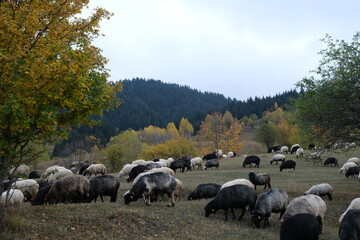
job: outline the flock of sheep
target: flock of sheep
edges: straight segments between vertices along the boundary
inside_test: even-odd
[[[129,164],[124,165],[117,178],[107,174],[104,164],[93,164],[84,166],[75,174],[70,170],[60,166],[49,167],[42,175],[35,171],[31,172],[25,164],[9,170],[9,175],[28,174],[28,179],[5,182],[5,189],[0,198],[0,206],[15,206],[29,199],[33,205],[48,203],[53,204],[69,202],[74,203],[96,201],[99,196],[103,202],[103,196],[110,196],[110,202],[116,202],[121,179],[126,178],[128,182],[132,182],[131,188],[123,194],[125,205],[142,198],[146,206],[166,195],[169,199],[168,206],[175,206],[183,191],[184,187],[181,181],[174,177],[177,170],[206,169],[214,167],[219,169],[221,158],[237,156],[233,151],[225,155],[219,150],[203,157],[184,157],[177,160],[171,159],[156,159],[152,161],[136,160]],[[224,210],[224,220],[228,221],[228,212],[231,211],[233,219],[236,219],[234,209],[241,209],[241,214],[238,219],[242,220],[247,208],[251,214],[251,219],[255,226],[260,227],[262,220],[264,229],[268,226],[271,213],[280,213],[279,218],[281,224],[280,231],[280,239],[286,240],[297,239],[318,239],[322,231],[323,218],[326,212],[326,204],[321,197],[326,196],[332,201],[333,187],[327,183],[316,184],[306,191],[303,195],[290,200],[287,193],[283,189],[272,188],[270,173],[255,173],[251,171],[248,176],[249,179],[236,179],[220,185],[215,183],[200,184],[188,195],[187,200],[205,199],[212,198],[204,208],[206,218],[220,209]],[[339,233],[340,239],[360,239],[360,198],[355,198],[339,219],[340,227]],[[273,155],[269,164],[281,162],[279,169],[291,169],[295,170],[297,161],[285,160],[285,154],[291,153],[299,157],[303,156],[304,150],[299,145],[295,145],[290,148],[284,146],[278,149],[271,149],[282,153]],[[349,159],[340,169],[340,173],[345,172],[346,177],[358,175],[359,180],[360,160],[354,157]],[[246,157],[242,166],[260,167],[260,157],[252,155]],[[338,166],[338,159],[331,157],[324,161],[324,166]],[[257,195],[255,186],[264,186],[267,191]],[[44,179],[38,182],[31,178],[40,178]]]

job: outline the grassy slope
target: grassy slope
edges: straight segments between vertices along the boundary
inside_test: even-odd
[[[72,204],[59,204],[55,206],[32,206],[26,202],[19,207],[9,209],[7,213],[5,232],[0,233],[0,239],[137,239],[240,239],[279,239],[278,214],[271,214],[269,229],[258,229],[252,224],[248,212],[240,222],[231,220],[224,222],[222,210],[205,218],[203,209],[210,200],[204,200],[188,202],[184,199],[198,184],[212,182],[221,184],[227,181],[239,178],[247,178],[248,172],[252,170],[256,172],[267,172],[272,175],[272,187],[284,189],[292,198],[300,195],[312,185],[318,183],[327,182],[334,187],[333,201],[325,200],[328,209],[325,216],[323,233],[320,239],[327,240],[338,239],[338,218],[347,207],[351,200],[360,196],[360,185],[358,181],[352,178],[348,179],[338,173],[338,168],[325,167],[313,162],[309,162],[304,159],[297,159],[298,167],[296,172],[279,172],[278,165],[269,165],[270,154],[259,154],[261,160],[260,169],[242,168],[243,157],[221,160],[221,170],[195,170],[183,173],[176,173],[176,177],[182,181],[185,187],[184,196],[174,207],[168,208],[165,202],[155,203],[148,207],[140,200],[125,206],[122,197],[123,193],[131,187],[123,179],[120,186],[118,202],[112,204],[108,203]],[[336,154],[342,165],[350,156],[359,156],[359,152],[352,152],[345,154]],[[260,193],[264,190],[259,187],[256,193]],[[288,154],[287,159],[294,158]]]

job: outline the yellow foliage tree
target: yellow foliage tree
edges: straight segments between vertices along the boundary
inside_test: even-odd
[[[141,141],[149,145],[156,145],[164,142],[168,139],[167,130],[162,128],[157,127],[152,125],[149,126],[144,128],[139,134]]]
[[[179,133],[181,137],[183,137],[190,138],[194,133],[194,129],[192,125],[188,120],[187,118],[182,118],[180,122],[179,129]]]
[[[143,151],[141,154],[141,158],[149,160],[157,158],[163,158],[165,159],[171,157],[175,159],[179,159],[180,157],[187,156],[197,156],[198,152],[193,141],[189,140],[190,139],[179,137],[181,138],[173,139],[169,140],[162,144],[151,146]]]
[[[244,145],[240,137],[240,132],[242,131],[242,127],[240,121],[233,117],[230,112],[227,111],[223,116],[221,113],[216,112],[210,115],[208,114],[205,119],[201,124],[199,133],[197,137],[200,143],[202,153],[206,153],[211,152],[217,149],[221,149],[225,152],[230,151],[238,151]]]
[[[179,136],[179,132],[178,130],[173,122],[169,122],[171,123],[168,123],[167,128],[166,128],[169,139],[174,139],[179,137],[180,135]]]

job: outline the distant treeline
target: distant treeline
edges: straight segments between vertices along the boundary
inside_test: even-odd
[[[234,99],[227,98],[221,94],[216,93],[204,92],[185,86],[181,86],[177,84],[164,83],[158,80],[150,80],[135,78],[136,79],[122,81],[123,85],[123,91],[118,94],[123,103],[118,108],[105,112],[103,116],[97,119],[103,123],[92,128],[85,126],[73,130],[69,139],[55,146],[53,155],[65,157],[75,150],[84,146],[89,147],[89,144],[81,141],[87,136],[93,136],[101,140],[101,144],[105,145],[111,137],[116,135],[125,130],[129,129],[140,130],[147,126],[152,125],[165,128],[169,122],[174,122],[177,126],[182,118],[187,118],[193,126],[196,132],[207,114],[217,111],[221,112],[230,111],[237,119],[255,114],[261,117],[263,112],[272,108],[275,102],[281,107],[285,108],[285,104],[289,103],[289,98],[299,98],[299,92],[292,90],[279,94],[274,97],[251,98],[245,101],[238,101]]]

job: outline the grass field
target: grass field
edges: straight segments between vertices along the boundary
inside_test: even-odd
[[[182,199],[173,207],[167,207],[165,202],[154,203],[150,206],[146,206],[141,200],[124,206],[122,194],[131,187],[123,178],[121,182],[117,202],[110,204],[108,197],[105,203],[75,204],[66,204],[35,206],[25,203],[18,207],[8,209],[5,221],[5,231],[0,234],[0,239],[119,239],[231,239],[254,240],[279,239],[279,231],[278,214],[272,214],[270,218],[270,225],[267,229],[257,228],[251,223],[250,214],[246,213],[242,221],[232,220],[223,222],[223,214],[221,210],[207,218],[204,215],[204,207],[211,200],[187,201],[186,197],[198,184],[211,182],[221,184],[237,178],[247,178],[249,171],[264,172],[271,174],[273,188],[280,188],[286,191],[291,199],[302,194],[312,185],[325,182],[334,186],[333,201],[323,198],[327,205],[327,211],[324,218],[323,233],[319,239],[326,240],[338,239],[338,219],[353,199],[360,196],[360,182],[353,178],[346,178],[343,174],[339,174],[338,167],[325,167],[317,162],[309,162],[305,158],[297,159],[293,156],[287,154],[287,159],[297,160],[297,167],[296,172],[291,171],[279,172],[279,165],[269,163],[272,154],[257,154],[261,159],[260,168],[242,168],[243,156],[230,159],[221,159],[221,170],[194,170],[183,173],[177,172],[175,177],[181,180],[185,187]],[[340,167],[349,157],[360,156],[358,151],[343,153],[324,153],[323,159],[329,156],[334,156],[338,158]],[[257,191],[258,195],[263,191],[262,187],[258,187]],[[237,217],[240,211],[236,211]]]

